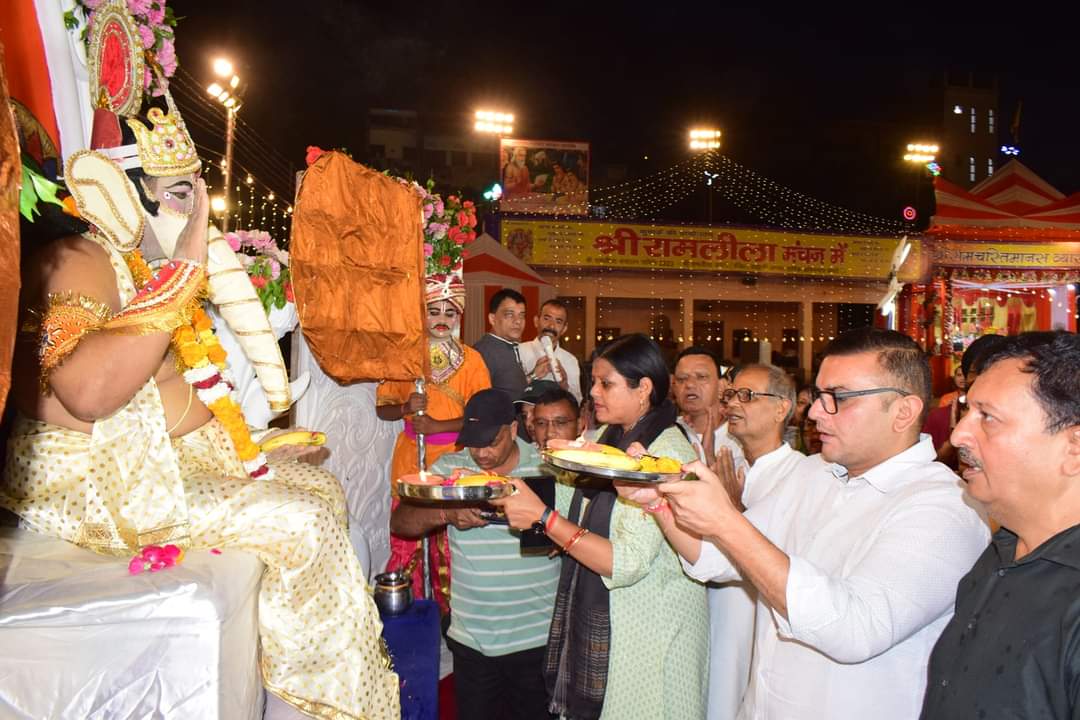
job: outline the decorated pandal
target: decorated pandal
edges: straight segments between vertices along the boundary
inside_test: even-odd
[[[937,208],[923,243],[930,260],[919,282],[911,283],[899,297],[899,328],[919,341],[934,356],[938,379],[944,382],[962,353],[976,338],[986,334],[1011,335],[1034,330],[1077,330],[1077,284],[1080,280],[1080,193],[1067,197],[1037,176],[1033,171],[1014,159],[967,192],[939,177],[935,179]]]
[[[906,259],[896,260],[898,234],[678,226],[507,216],[500,222],[501,241],[477,236],[473,203],[364,168],[342,153],[312,152],[297,195],[289,254],[257,228],[206,234],[204,262],[179,234],[202,211],[199,156],[168,90],[176,64],[170,23],[160,5],[132,15],[128,4],[114,1],[80,7],[82,25],[68,30],[51,18],[0,16],[0,28],[23,27],[46,40],[22,56],[0,64],[20,105],[18,136],[29,156],[20,207],[30,223],[59,218],[82,233],[76,245],[99,259],[104,285],[115,289],[115,300],[56,285],[43,264],[23,267],[24,299],[2,303],[0,352],[21,332],[15,378],[0,372],[0,405],[11,384],[14,413],[0,503],[20,524],[0,530],[0,640],[10,649],[0,661],[0,711],[36,717],[136,717],[261,718],[265,707],[321,718],[397,718],[405,707],[432,705],[440,622],[451,597],[450,540],[442,529],[419,540],[389,534],[389,513],[407,501],[511,496],[505,477],[483,474],[430,475],[424,470],[455,449],[459,431],[438,418],[462,416],[468,399],[493,383],[472,343],[485,327],[486,302],[507,277],[524,284],[530,305],[559,294],[579,309],[564,345],[582,357],[621,330],[612,320],[678,312],[681,322],[651,328],[662,348],[696,344],[708,330],[714,300],[737,304],[743,332],[782,341],[796,368],[811,370],[813,354],[842,330],[839,304],[873,305],[895,281],[904,284],[895,317],[898,327],[935,355],[940,373],[978,336],[1062,327],[1075,332],[1080,260],[1080,196],[1066,198],[1015,161],[969,192],[938,181],[938,214]],[[107,413],[68,413],[75,369],[95,373],[78,352],[121,337],[129,348],[156,340],[169,359],[141,373],[114,370],[113,383],[146,376]],[[676,474],[685,455],[634,458],[598,445],[564,452],[563,467],[604,469],[631,481]],[[18,263],[13,154],[5,152],[0,169],[0,267],[0,291],[11,293]],[[376,609],[368,579],[385,568],[382,585],[417,598],[413,629]],[[277,340],[295,329],[291,380]],[[661,537],[673,584],[691,585]],[[628,520],[660,538],[647,516],[619,505]],[[295,459],[324,446],[330,457],[319,467]],[[86,61],[67,49],[87,24]],[[0,143],[11,148],[17,135],[0,117]],[[288,413],[298,425],[278,434],[269,425]],[[73,81],[42,92],[42,77],[67,77]],[[589,533],[583,526],[562,547],[567,551]],[[89,92],[73,80],[88,72]]]

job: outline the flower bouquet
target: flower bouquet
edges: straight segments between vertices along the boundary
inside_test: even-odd
[[[295,302],[289,268],[289,255],[287,251],[278,248],[274,240],[267,232],[259,230],[238,230],[224,234],[225,238],[244,266],[268,316],[273,308],[282,309],[288,303]]]
[[[428,180],[425,187],[415,186],[421,189],[424,224],[424,250],[427,276],[453,272],[460,274],[464,258],[469,255],[465,247],[477,238],[476,229],[477,221],[475,205],[472,201],[462,201],[457,195],[449,195],[444,202],[439,194],[434,193],[434,180]]]

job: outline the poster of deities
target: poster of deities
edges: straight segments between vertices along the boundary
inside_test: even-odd
[[[588,213],[589,143],[501,138],[500,145],[502,197],[501,211],[568,215],[584,215]]]

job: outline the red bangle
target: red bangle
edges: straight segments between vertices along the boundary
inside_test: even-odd
[[[563,547],[563,553],[569,553],[571,549],[582,537],[590,532],[587,528],[580,528],[567,542]]]
[[[556,519],[559,515],[558,510],[552,510],[544,526],[545,530],[545,533],[550,533]]]

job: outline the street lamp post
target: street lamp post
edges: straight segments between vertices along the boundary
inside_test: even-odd
[[[927,143],[918,142],[906,144],[906,152],[903,156],[904,161],[916,166],[916,190],[914,207],[921,212],[920,201],[922,178],[922,170],[926,169],[929,173],[928,165],[933,164],[940,149],[936,143]]]
[[[706,153],[704,173],[706,180],[707,215],[708,223],[711,227],[713,220],[713,191],[711,187],[716,174],[711,172],[712,168],[709,162],[712,152],[719,149],[721,145],[721,131],[714,128],[694,128],[689,131],[689,147],[692,152],[699,153]]]
[[[479,134],[496,136],[496,175],[499,188],[497,192],[492,188],[491,192],[492,212],[496,212],[497,206],[505,185],[505,179],[502,175],[502,160],[500,152],[499,140],[504,136],[513,136],[515,116],[511,113],[486,109],[475,110],[473,130]],[[488,230],[485,221],[484,231]]]
[[[236,113],[241,106],[236,93],[240,82],[239,76],[234,74],[232,62],[219,57],[213,64],[215,74],[228,84],[227,88],[216,82],[208,86],[207,92],[216,99],[226,108],[226,119],[225,154],[223,169],[223,201],[222,232],[228,232],[229,226],[229,202],[231,190],[233,155],[233,149],[236,121]]]

